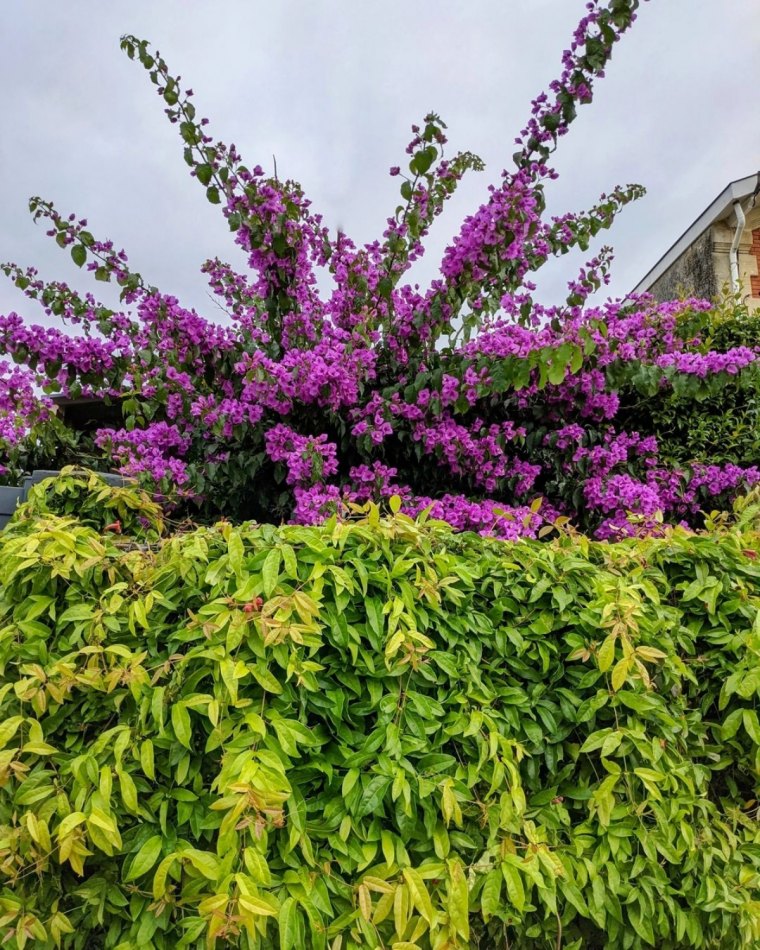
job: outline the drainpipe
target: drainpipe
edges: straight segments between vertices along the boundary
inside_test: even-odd
[[[737,225],[729,253],[731,287],[734,294],[738,294],[740,290],[740,284],[738,262],[738,249],[746,223],[745,213],[740,201],[735,201],[734,210],[737,221]],[[755,189],[749,200],[747,210],[749,211],[753,209],[760,194],[760,171],[758,171]]]
[[[731,288],[733,294],[740,294],[740,286],[738,262],[738,249],[745,226],[746,220],[744,212],[739,201],[734,202],[734,210],[737,221],[737,225],[729,253]]]

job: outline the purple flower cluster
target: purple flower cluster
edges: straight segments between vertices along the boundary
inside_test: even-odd
[[[192,173],[225,216],[250,269],[244,274],[216,258],[202,269],[229,319],[209,320],[150,285],[110,243],[96,240],[83,220],[60,215],[50,203],[34,199],[31,210],[79,266],[120,287],[124,310],[114,310],[60,282],[44,283],[34,269],[1,265],[27,297],[75,328],[73,332],[28,324],[14,313],[0,317],[0,350],[18,364],[0,363],[0,461],[9,479],[19,474],[40,426],[60,424],[49,396],[119,398],[125,409],[124,425],[103,427],[84,447],[158,491],[223,500],[230,472],[244,472],[261,508],[281,506],[282,482],[289,493],[288,518],[304,524],[353,505],[398,496],[404,512],[426,511],[458,528],[506,538],[531,537],[562,513],[608,538],[692,519],[708,499],[722,500],[758,481],[757,468],[706,460],[684,467],[664,462],[656,437],[630,424],[620,392],[639,378],[666,398],[678,380],[743,380],[758,371],[758,348],[742,345],[713,349],[701,340],[699,327],[710,319],[710,303],[693,299],[661,304],[642,296],[590,307],[589,296],[607,283],[612,252],[604,247],[581,267],[562,304],[547,308],[536,302],[531,276],[552,257],[588,245],[642,189],[635,185],[615,189],[586,212],[547,218],[545,188],[556,176],[548,157],[582,105],[588,102],[618,39],[634,19],[639,0],[590,3],[563,58],[561,77],[534,101],[514,159],[482,206],[468,216],[440,262],[440,276],[424,289],[401,278],[424,251],[424,239],[465,173],[483,166],[470,152],[448,156],[444,122],[432,112],[413,130],[405,164],[391,168],[402,198],[379,240],[359,246],[343,233],[332,234],[297,184],[244,165],[235,148],[213,140],[191,102],[192,92],[165,98],[166,89],[180,90],[164,61],[141,41],[127,39],[162,95],[170,121],[179,126]]]
[[[39,396],[35,390],[30,374],[21,367],[13,366],[6,361],[0,361],[0,446],[14,447],[28,437],[33,426],[44,421],[49,417],[51,405],[49,399]],[[2,466],[5,471],[7,466]]]
[[[760,348],[756,349],[742,346],[733,348],[723,353],[710,351],[705,353],[699,352],[685,352],[665,353],[657,358],[656,365],[666,369],[672,367],[679,373],[696,376],[701,378],[719,373],[726,373],[735,377],[743,368],[760,362]]]
[[[302,487],[314,485],[337,473],[337,446],[333,443],[328,443],[326,435],[312,436],[303,436],[284,424],[278,424],[266,432],[265,439],[266,451],[272,461],[285,463],[287,474],[286,480],[289,485]]]
[[[135,429],[131,431],[103,429],[98,432],[95,438],[96,445],[107,453],[120,467],[122,474],[134,477],[146,476],[151,482],[160,483],[166,479],[178,486],[184,486],[188,479],[184,459],[191,441],[181,434],[178,428],[165,422],[158,422],[141,429]]]

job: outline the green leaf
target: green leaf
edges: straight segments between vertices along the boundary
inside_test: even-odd
[[[560,879],[559,883],[560,889],[568,901],[578,912],[582,917],[589,917],[589,911],[586,903],[577,885],[571,881]]]
[[[430,145],[423,149],[415,155],[410,164],[411,171],[416,174],[423,175],[428,171],[437,157],[438,151],[434,146]]]
[[[566,375],[566,363],[557,357],[555,357],[551,362],[549,366],[547,377],[550,383],[557,385],[561,384],[564,380]]]
[[[230,533],[228,540],[228,553],[230,565],[235,573],[239,575],[243,567],[244,547],[243,541],[239,532],[233,529]]]
[[[298,561],[294,550],[292,546],[284,543],[281,547],[281,552],[286,575],[290,579],[297,579],[299,575]]]
[[[649,912],[639,904],[628,904],[627,911],[636,933],[650,946],[655,946],[656,941]]]
[[[186,748],[190,749],[192,732],[190,715],[184,704],[178,702],[171,706],[171,720],[174,733],[178,741]]]
[[[279,937],[280,950],[292,950],[303,945],[303,921],[296,900],[289,896],[282,903],[278,915]]]
[[[59,624],[70,622],[79,622],[91,619],[93,615],[93,607],[87,604],[73,604],[59,616],[58,621]]]
[[[279,577],[281,554],[279,548],[273,548],[267,555],[262,568],[262,577],[264,594],[267,597],[271,596],[277,585]]]
[[[491,870],[486,876],[480,897],[481,909],[484,921],[487,922],[501,909],[501,893],[503,874],[497,870]]]
[[[614,732],[606,737],[601,747],[601,755],[606,758],[613,754],[621,744],[623,737],[620,732]]]
[[[587,753],[601,748],[610,734],[610,730],[607,729],[603,730],[599,730],[590,734],[585,740],[580,748],[580,752]]]
[[[74,262],[78,267],[82,267],[86,261],[87,257],[87,252],[85,247],[80,244],[74,244],[71,249],[71,256]]]
[[[744,709],[740,708],[733,711],[727,716],[722,725],[722,738],[726,740],[734,737],[743,721]]]
[[[167,887],[166,884],[169,872],[178,859],[177,855],[173,853],[163,858],[159,865],[153,878],[152,889],[154,900],[159,900],[165,895]]]
[[[220,872],[220,862],[216,855],[197,849],[188,849],[180,853],[180,857],[189,861],[195,869],[199,871],[203,876],[209,880],[214,881],[218,879]]]
[[[365,786],[363,792],[357,811],[358,817],[376,813],[379,809],[382,803],[388,789],[392,783],[392,779],[383,775],[375,775]]]
[[[193,122],[187,121],[183,121],[180,125],[180,133],[184,141],[189,145],[193,145],[198,144],[200,137],[199,131]]]
[[[252,675],[263,689],[273,694],[278,695],[283,692],[283,687],[269,669],[260,662],[255,665],[248,667]]]
[[[137,791],[134,781],[129,773],[120,767],[116,769],[119,781],[121,797],[127,810],[133,813],[138,813],[139,809]]]
[[[196,166],[195,170],[196,176],[203,186],[207,186],[209,185],[213,176],[213,167],[209,164],[201,164]]]
[[[750,737],[753,743],[760,746],[760,724],[757,713],[754,709],[744,709],[743,714],[743,722],[745,730]]]
[[[342,783],[341,794],[344,799],[348,795],[359,779],[361,774],[359,769],[351,768],[346,772]]]
[[[152,869],[161,854],[163,843],[163,839],[161,835],[154,835],[143,844],[132,861],[129,871],[124,879],[127,882],[134,880],[142,876]]]

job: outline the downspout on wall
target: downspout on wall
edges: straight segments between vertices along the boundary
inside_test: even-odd
[[[741,289],[739,277],[738,258],[738,249],[746,223],[746,218],[740,202],[734,202],[734,210],[737,221],[737,225],[730,249],[729,253],[729,257],[731,288],[733,294],[739,294]]]

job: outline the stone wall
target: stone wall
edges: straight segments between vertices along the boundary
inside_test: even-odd
[[[677,298],[683,293],[701,298],[712,299],[720,289],[717,285],[714,263],[711,229],[708,229],[660,276],[650,288],[650,292],[659,301],[671,300]]]

